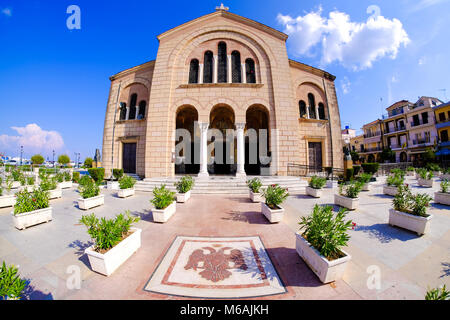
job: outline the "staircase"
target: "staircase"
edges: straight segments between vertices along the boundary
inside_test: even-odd
[[[247,188],[246,180],[254,178],[254,176],[248,176],[245,180],[230,176],[211,176],[205,179],[200,179],[194,176],[195,184],[192,190],[192,194],[248,194],[248,186]],[[288,188],[291,195],[296,194],[303,194],[306,186],[307,186],[307,182],[298,177],[280,176],[258,176],[262,183],[264,188],[273,184],[277,184],[284,188]],[[174,183],[182,177],[180,175],[175,177],[159,178],[147,178],[142,181],[138,181],[135,186],[136,191],[152,192],[155,187],[159,187],[164,183],[170,191],[176,191]]]
[[[143,180],[136,174],[132,173],[124,173],[124,174],[129,176],[133,178],[137,181]]]

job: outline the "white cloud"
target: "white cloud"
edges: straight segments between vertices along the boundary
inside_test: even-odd
[[[351,83],[348,78],[349,77],[344,76],[342,80],[340,81],[341,85],[341,88],[344,94],[348,94],[350,91]]]
[[[12,9],[8,8],[3,8],[1,11],[1,13],[9,17],[13,16],[12,15]]]
[[[5,135],[7,134],[0,135],[0,148],[5,149],[10,152],[23,146],[26,153],[35,153],[55,150],[59,150],[64,147],[64,142],[62,136],[56,131],[47,131],[42,129],[36,124],[29,124],[24,127],[10,127],[18,133],[18,135]]]
[[[372,15],[364,22],[352,22],[348,14],[336,10],[329,13],[328,17],[322,17],[322,7],[317,10],[295,18],[288,15],[278,15],[277,20],[285,27],[284,32],[290,36],[289,45],[293,54],[297,56],[305,55],[316,56],[315,50],[321,49],[321,64],[326,65],[336,61],[353,70],[359,70],[372,67],[373,62],[386,56],[395,59],[401,46],[406,46],[410,40],[400,21],[395,18],[391,20],[379,15]]]
[[[411,6],[410,11],[411,12],[421,11],[422,10],[427,8],[441,3],[447,2],[450,0],[421,0],[420,2],[415,5]]]

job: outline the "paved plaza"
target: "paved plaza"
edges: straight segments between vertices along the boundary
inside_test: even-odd
[[[114,191],[102,190],[105,197],[105,205],[85,212],[78,208],[76,200],[79,196],[75,188],[63,190],[63,199],[51,200],[53,221],[19,231],[12,226],[11,208],[0,209],[0,259],[20,267],[21,276],[30,281],[25,296],[29,299],[184,299],[188,297],[199,298],[302,299],[423,299],[427,289],[444,284],[450,285],[450,207],[432,203],[428,213],[433,215],[430,232],[423,236],[388,225],[388,213],[393,198],[382,194],[383,176],[372,184],[372,191],[360,193],[360,208],[346,216],[358,225],[350,232],[351,238],[346,251],[353,257],[342,280],[323,285],[298,255],[295,249],[295,235],[300,217],[310,214],[315,204],[332,204],[335,190],[325,189],[322,198],[316,199],[303,195],[290,196],[282,206],[287,210],[284,219],[280,224],[269,224],[261,212],[259,203],[251,203],[247,195],[194,195],[186,204],[177,204],[177,212],[166,224],[153,223],[150,201],[151,193],[141,191],[129,199],[119,199]],[[99,216],[111,218],[126,210],[142,218],[135,226],[142,229],[142,244],[139,250],[109,277],[92,272],[84,249],[92,244],[85,227],[78,222],[82,214],[94,213]],[[218,279],[205,271],[208,254],[224,260],[225,265]],[[406,177],[414,192],[425,192],[431,195],[440,187],[436,179],[434,189],[419,188],[414,178]],[[233,280],[229,273],[239,273],[239,281]],[[80,288],[75,287],[78,273],[81,278]],[[235,291],[226,295],[226,284]],[[165,288],[160,286],[165,281]]]

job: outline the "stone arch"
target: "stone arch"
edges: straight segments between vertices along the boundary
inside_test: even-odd
[[[175,162],[174,168],[175,170],[175,174],[198,174],[200,167],[196,160],[199,156],[199,132],[197,127],[197,123],[199,119],[199,113],[195,106],[188,104],[184,104],[177,107],[174,117],[176,129],[182,129],[177,131],[174,138]]]
[[[315,108],[314,115],[315,113],[315,118],[319,119],[319,105],[322,104],[323,106],[323,114],[325,115],[325,119],[327,119],[328,109],[327,99],[324,91],[321,85],[318,85],[316,81],[311,82],[309,78],[307,81],[302,81],[299,85],[295,87],[295,92],[296,104],[297,106],[300,100],[305,102],[309,110],[310,106],[310,100],[311,102],[310,94],[313,94]],[[308,111],[311,112],[311,110]]]
[[[205,108],[203,113],[204,115],[208,114],[208,118],[209,120],[209,115],[214,108],[218,105],[227,105],[233,111],[234,115],[235,122],[245,122],[245,112],[244,108],[233,100],[229,98],[215,98],[217,99],[210,100],[208,103],[208,107]],[[202,118],[206,120],[204,117]]]

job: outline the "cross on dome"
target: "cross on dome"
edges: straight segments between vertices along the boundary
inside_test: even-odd
[[[216,11],[229,11],[229,7],[225,7],[223,3],[222,2],[220,7],[216,7]]]

